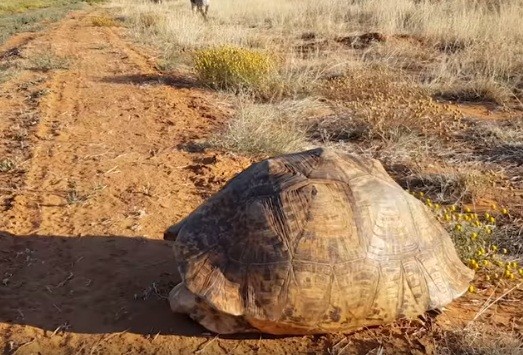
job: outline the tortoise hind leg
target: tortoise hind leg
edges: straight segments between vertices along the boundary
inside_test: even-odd
[[[214,333],[223,334],[229,334],[251,332],[259,331],[251,327],[247,321],[242,317],[229,315],[222,312],[218,311],[212,307],[206,302],[187,289],[182,281],[169,292],[169,300],[170,306],[173,312],[187,314],[195,321]]]

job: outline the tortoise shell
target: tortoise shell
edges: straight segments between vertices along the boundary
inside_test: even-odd
[[[352,331],[362,327],[389,323],[401,317],[413,317],[447,304],[464,293],[474,273],[460,261],[450,237],[428,209],[418,200],[403,190],[386,172],[378,161],[324,149],[316,149],[277,157],[254,164],[227,183],[223,189],[210,198],[183,220],[166,231],[164,238],[174,240],[174,250],[183,282],[171,296],[171,307],[176,311],[186,312],[210,330],[225,333],[257,330],[273,334],[310,334]],[[182,294],[193,296],[191,307],[180,307]]]

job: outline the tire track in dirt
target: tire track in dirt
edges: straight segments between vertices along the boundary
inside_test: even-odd
[[[22,219],[18,224],[24,224],[31,229],[26,231],[26,233],[38,233],[43,218],[41,214],[46,205],[48,197],[57,193],[47,189],[45,182],[48,178],[48,165],[40,165],[36,164],[43,156],[53,157],[55,149],[53,143],[53,138],[57,135],[55,129],[57,123],[59,119],[59,113],[44,107],[43,102],[48,101],[54,96],[54,93],[58,93],[56,102],[63,99],[60,89],[62,89],[55,84],[60,82],[60,78],[65,75],[62,71],[49,76],[45,84],[45,92],[50,92],[48,99],[39,100],[37,108],[41,119],[34,132],[32,151],[30,165],[26,172],[25,188],[31,192],[28,194],[21,194],[16,197],[12,215]],[[40,55],[41,48],[47,47],[48,50],[53,52],[52,44],[40,38],[29,43],[29,55],[35,56]],[[65,34],[68,29],[66,23],[59,23],[57,27],[52,30],[54,33]],[[28,206],[34,211],[30,214],[24,213]]]
[[[177,219],[194,207],[194,195],[199,196],[188,176],[193,172],[179,167],[192,166],[197,156],[175,149],[188,137],[200,137],[218,122],[202,123],[198,112],[188,107],[191,99],[184,90],[177,90],[160,84],[161,77],[146,59],[123,41],[111,28],[90,27],[87,15],[77,15],[62,22],[59,27],[30,44],[36,48],[49,48],[58,55],[71,58],[70,69],[53,74],[47,86],[49,93],[39,102],[42,118],[35,135],[41,140],[34,148],[32,164],[27,173],[27,186],[31,189],[39,188],[42,192],[34,200],[34,194],[18,197],[13,214],[30,216],[31,222],[26,222],[26,231],[37,229],[39,233],[58,233],[61,220],[68,219],[64,232],[75,234],[84,233],[104,212],[110,215],[116,212],[120,215],[116,230],[121,231],[122,226],[138,230],[136,224],[126,225],[127,215],[143,215],[153,208],[153,201],[166,207],[171,204],[162,198],[160,190],[171,184],[179,195],[190,196],[185,201],[190,203],[177,206],[175,217],[167,211],[162,217],[150,216],[151,221],[155,221],[155,234],[159,235],[167,220]],[[100,195],[104,201],[102,206],[96,203]],[[156,168],[163,172],[160,180]],[[157,189],[155,198],[151,195],[153,189]],[[179,188],[181,182],[185,188],[185,192]],[[97,232],[108,232],[105,227]]]
[[[13,77],[0,86],[0,189],[0,213],[4,213],[12,208],[19,190],[25,188],[25,172],[31,160],[36,139],[34,133],[40,119],[38,111],[38,99],[44,91],[45,76],[40,73],[29,71],[17,72],[16,68],[22,66],[24,47],[34,35],[22,34],[8,41],[0,50],[6,50],[0,60],[0,64],[14,71]],[[9,223],[7,216],[3,215],[0,221],[0,228],[6,227]]]

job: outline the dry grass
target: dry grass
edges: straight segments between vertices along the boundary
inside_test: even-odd
[[[460,127],[461,116],[459,112],[438,104],[414,83],[396,81],[397,73],[379,68],[375,69],[371,67],[364,70],[353,71],[344,77],[327,82],[322,91],[323,95],[328,99],[333,101],[344,114],[337,117],[348,116],[353,121],[359,122],[359,126],[365,126],[364,130],[368,139],[379,138],[385,140],[392,139],[403,132],[421,134],[425,136],[439,134],[449,134]],[[343,129],[343,122],[339,122],[339,129]]]
[[[345,57],[345,61],[371,61],[376,64],[398,67],[412,65],[412,58],[419,59],[416,64],[417,69],[414,78],[441,96],[471,100],[486,99],[497,102],[507,102],[517,96],[521,98],[521,86],[523,82],[523,28],[518,24],[523,14],[523,2],[516,0],[505,0],[500,2],[457,0],[441,1],[387,0],[355,1],[329,0],[305,0],[300,3],[299,12],[292,1],[268,1],[245,0],[240,7],[234,1],[225,1],[211,8],[211,22],[204,25],[201,19],[190,15],[188,5],[183,2],[167,2],[161,6],[148,2],[129,0],[114,0],[113,4],[120,5],[123,16],[151,40],[162,43],[163,50],[167,53],[177,49],[190,49],[221,45],[234,45],[242,47],[266,48],[292,56],[290,52],[302,34],[311,33],[317,38],[327,41],[325,48],[312,54],[316,60],[322,59],[322,51],[331,56],[336,52],[334,47],[330,46],[336,39],[350,34],[376,31],[384,35],[385,41],[371,45],[367,54],[354,58]]]
[[[513,119],[509,121],[505,121],[500,124],[494,124],[490,122],[483,122],[474,126],[467,132],[469,140],[480,144],[492,146],[493,145],[521,144],[523,141],[523,115],[522,117]]]
[[[70,59],[60,56],[48,51],[42,51],[31,54],[33,55],[28,59],[28,63],[27,68],[33,70],[46,72],[47,71],[59,69],[67,69],[70,64]]]
[[[421,172],[406,177],[402,179],[402,185],[407,189],[414,191],[423,191],[428,195],[432,196],[432,200],[436,203],[444,204],[463,203],[471,203],[478,200],[483,196],[485,191],[489,186],[488,178],[481,173],[468,170],[463,173],[446,171],[445,173],[427,173]]]
[[[108,16],[104,15],[100,15],[102,16],[96,16],[91,18],[91,22],[93,26],[98,27],[110,27],[115,26],[117,25],[116,21],[112,18]]]
[[[462,330],[446,331],[441,335],[441,339],[436,353],[440,355],[452,355],[456,354],[465,355],[518,355],[523,353],[523,339],[520,333],[514,332],[493,333],[491,329],[476,323],[474,326]]]
[[[86,4],[80,0],[2,0],[0,3],[0,44],[7,40],[11,36],[16,33],[23,32],[36,31],[40,30],[50,23],[61,19],[64,15],[73,10],[80,9]]]
[[[1,84],[8,80],[13,76],[14,72],[13,67],[12,69],[9,65],[3,64],[1,64],[0,67],[0,84]]]
[[[19,13],[34,9],[38,9],[61,5],[67,2],[63,0],[3,0],[0,6],[0,15],[5,14],[15,13]]]
[[[225,131],[214,140],[213,144],[228,150],[260,156],[274,155],[301,150],[307,145],[305,130],[303,126],[303,117],[312,114],[322,106],[313,100],[291,101],[283,101],[276,105],[270,104],[255,103],[245,97],[240,103],[236,114],[229,123]]]

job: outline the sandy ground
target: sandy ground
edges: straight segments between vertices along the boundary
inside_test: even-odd
[[[161,239],[164,229],[177,221],[250,163],[247,158],[201,149],[195,143],[225,123],[229,110],[208,92],[193,86],[186,80],[162,76],[144,51],[127,42],[118,28],[93,27],[90,18],[94,12],[77,12],[42,33],[16,36],[0,48],[0,61],[18,63],[26,68],[0,86],[0,155],[17,162],[16,170],[0,174],[0,350],[7,354],[69,354],[258,353],[262,354],[335,353],[376,353],[382,346],[386,353],[430,353],[434,351],[435,335],[460,329],[478,313],[492,291],[462,298],[437,317],[368,330],[350,336],[336,335],[278,338],[258,335],[226,337],[212,335],[187,318],[170,312],[165,295],[179,280],[169,244]],[[486,311],[477,319],[492,331],[523,331],[523,311],[514,300],[521,299],[521,294],[511,293]],[[45,72],[26,69],[28,60],[52,52],[68,59],[68,68]]]

